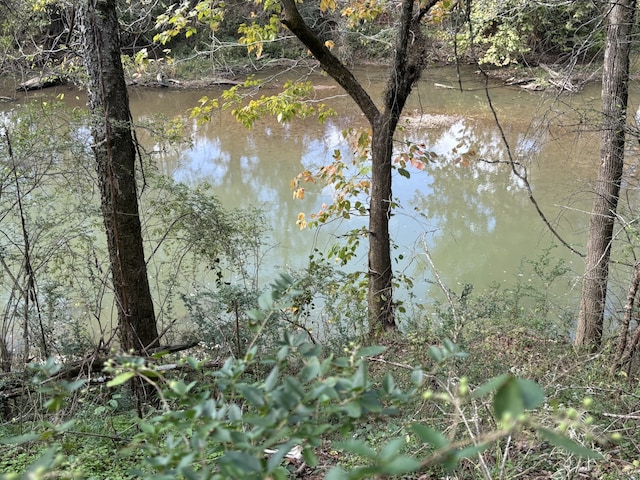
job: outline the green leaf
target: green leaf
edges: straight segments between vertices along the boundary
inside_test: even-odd
[[[420,368],[415,368],[411,373],[410,379],[413,384],[418,387],[422,385],[424,378],[424,373],[422,369]]]
[[[126,382],[135,376],[135,372],[131,371],[127,371],[120,374],[107,383],[107,387],[114,387],[122,384]]]
[[[362,407],[366,412],[377,413],[382,412],[383,406],[379,399],[377,393],[369,391],[363,394],[359,399],[360,403]]]
[[[411,425],[411,430],[415,433],[422,442],[425,442],[431,445],[436,449],[440,449],[445,447],[449,445],[448,439],[440,432],[430,427],[420,424],[415,424]]]
[[[395,382],[391,373],[387,372],[384,376],[382,380],[382,389],[385,394],[391,394],[395,389]]]
[[[354,388],[365,388],[368,382],[368,370],[366,362],[362,361],[359,365],[357,370],[353,377],[352,384]]]
[[[363,440],[350,439],[342,442],[335,442],[333,445],[338,449],[346,451],[367,459],[374,460],[378,458],[378,453],[367,445]]]
[[[38,460],[31,464],[27,470],[26,474],[22,478],[40,478],[43,473],[54,471],[56,463],[56,457],[58,452],[56,445],[44,451],[42,455],[38,459]]]
[[[272,391],[276,385],[278,379],[279,373],[279,368],[276,364],[273,368],[266,379],[265,380],[264,389],[267,393],[268,392]]]
[[[510,375],[508,374],[503,374],[498,376],[491,379],[476,389],[474,391],[472,395],[475,398],[479,398],[487,394],[496,390],[500,387],[509,379]]]
[[[499,387],[494,397],[493,402],[494,411],[498,419],[503,420],[510,418],[515,419],[523,413],[525,409],[524,401],[516,377],[510,376],[504,384]]]
[[[544,428],[538,428],[537,430],[544,440],[555,446],[562,448],[568,452],[583,458],[595,459],[599,459],[603,458],[600,453],[577,443],[563,435],[551,430]]]
[[[523,399],[524,407],[527,409],[534,409],[540,406],[544,402],[545,396],[544,390],[534,381],[526,379],[517,379],[517,383]]]
[[[441,362],[444,358],[442,352],[438,347],[434,346],[430,346],[428,350],[428,354],[430,358],[437,362]]]
[[[260,461],[254,456],[241,451],[227,451],[219,460],[221,464],[233,465],[237,469],[244,472],[259,473],[263,470]]]
[[[155,370],[149,369],[150,368],[145,368],[140,370],[139,369],[139,373],[149,378],[159,378],[160,374]]]
[[[447,338],[446,337],[443,341],[443,346],[448,352],[453,353],[457,351],[457,346],[454,342]]]
[[[380,456],[383,461],[389,461],[399,454],[401,448],[407,443],[405,437],[399,437],[392,440],[383,447]]]
[[[186,361],[187,363],[192,369],[197,370],[199,369],[201,364],[198,360],[190,356],[186,358]]]
[[[237,422],[241,420],[243,415],[241,410],[238,406],[238,405],[234,403],[229,405],[228,412],[228,416],[229,420],[233,422]]]
[[[271,454],[268,460],[267,464],[267,468],[268,472],[273,472],[281,463],[284,457],[291,449],[294,446],[295,442],[291,441],[283,445],[279,446],[277,451],[275,453]]]
[[[536,408],[544,402],[545,395],[543,390],[534,382],[530,380],[518,379],[513,376],[509,375],[498,389],[493,399],[494,411],[499,419],[503,419],[506,417],[516,418],[524,412],[524,410]]]
[[[295,279],[290,275],[286,273],[281,273],[274,281],[275,285],[281,293],[295,285]]]
[[[237,387],[238,390],[245,399],[250,403],[256,406],[261,406],[265,404],[264,399],[261,391],[253,386],[246,384],[239,384]]]
[[[268,315],[260,310],[252,309],[246,312],[246,313],[250,320],[251,320],[255,322],[262,322],[267,316]]]
[[[398,168],[398,173],[402,176],[408,179],[410,178],[410,174],[406,169],[402,168]]]
[[[258,300],[258,304],[261,310],[266,311],[271,311],[273,308],[274,303],[273,300],[273,296],[272,292],[268,291],[270,292],[266,292],[259,296]]]
[[[211,433],[211,439],[218,442],[223,443],[230,443],[232,439],[231,440],[231,436],[230,431],[224,428],[220,427],[219,427]]]
[[[56,397],[51,398],[45,402],[44,406],[51,411],[56,411],[60,410],[63,404],[63,397],[59,396],[54,396]]]
[[[75,426],[76,422],[76,421],[72,419],[59,425],[55,426],[55,431],[58,433],[65,432],[69,430]]]
[[[354,418],[358,418],[360,417],[362,413],[362,409],[360,404],[358,401],[354,400],[346,404],[344,407],[345,412],[349,417]]]
[[[388,347],[380,346],[370,346],[364,347],[359,349],[356,353],[356,357],[373,357],[378,355],[386,351]]]
[[[186,395],[196,384],[195,380],[189,384],[185,384],[182,380],[174,380],[169,382],[169,386],[172,391],[181,396]]]
[[[476,455],[490,447],[490,443],[484,443],[477,445],[473,445],[457,451],[455,453],[455,457],[459,460],[464,458],[468,458]]]
[[[301,369],[300,374],[300,378],[303,382],[307,382],[317,377],[320,371],[320,365],[319,361],[317,357],[311,357],[306,365]]]
[[[345,471],[338,467],[332,467],[325,477],[325,480],[349,480],[350,478],[349,474]]]
[[[78,380],[70,382],[65,385],[64,384],[64,389],[68,392],[72,392],[79,389],[80,388],[86,383],[86,380],[82,379],[83,380]]]
[[[155,426],[147,422],[139,422],[138,426],[142,432],[150,436],[155,434],[156,432]]]
[[[382,471],[387,474],[392,475],[400,475],[418,470],[420,467],[420,462],[414,458],[407,456],[400,456],[395,458],[385,465],[383,465]]]
[[[297,401],[305,396],[305,391],[302,385],[296,377],[289,376],[284,379],[285,386],[286,386],[288,390],[288,395],[292,396]]]
[[[316,455],[311,446],[307,445],[308,446],[305,446],[302,452],[303,458],[305,462],[309,467],[314,468],[318,463],[318,459]]]
[[[18,445],[38,440],[41,438],[41,435],[36,433],[29,433],[27,434],[10,437],[4,437],[0,438],[0,444],[9,445]]]

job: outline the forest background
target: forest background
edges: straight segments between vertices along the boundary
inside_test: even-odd
[[[89,91],[88,111],[45,100],[17,105],[2,117],[0,204],[3,315],[0,334],[3,472],[8,478],[291,478],[365,478],[393,476],[408,478],[626,478],[638,472],[636,347],[640,339],[634,303],[640,279],[635,253],[634,188],[624,188],[630,212],[618,211],[627,155],[639,135],[626,107],[637,24],[635,2],[535,2],[513,1],[283,2],[126,3],[2,2],[1,66],[5,74],[31,81],[20,89],[71,82]],[[407,165],[429,168],[429,154],[417,145],[398,146],[393,141],[404,104],[423,70],[440,63],[471,64],[488,83],[491,76],[562,98],[595,78],[603,82],[602,111],[593,113],[588,127],[602,131],[601,169],[592,186],[594,205],[584,253],[558,236],[559,244],[586,258],[581,310],[571,313],[553,297],[553,289],[518,284],[477,293],[469,286],[454,292],[433,271],[447,301],[418,309],[395,300],[394,289],[411,287],[411,279],[395,275],[388,220],[396,207],[391,188],[391,171],[408,176]],[[288,82],[277,95],[260,95],[260,81],[248,74],[268,68],[312,70],[320,65],[354,100],[372,127],[346,136],[356,153],[356,175],[348,176],[341,158],[315,172],[301,172],[292,182],[293,195],[302,198],[306,182],[327,183],[336,191],[335,202],[314,217],[298,216],[298,227],[318,227],[334,218],[369,217],[369,227],[354,231],[329,252],[314,252],[305,271],[284,272],[267,286],[258,281],[269,229],[258,211],[224,212],[211,188],[190,189],[161,174],[136,139],[137,130],[152,133],[163,148],[182,148],[184,118],[154,120],[147,125],[132,125],[127,99],[127,87],[180,88],[213,83],[230,85],[220,98],[202,97],[189,116],[205,123],[217,108],[229,109],[246,128],[266,114],[288,123],[307,116],[327,117],[332,111],[312,100],[313,86],[307,81]],[[391,67],[383,99],[372,99],[350,69],[370,62]],[[611,249],[618,267],[626,270],[630,285],[624,305],[606,303]],[[545,252],[527,264],[549,286],[569,272],[564,264]],[[543,223],[557,236],[529,187],[526,165],[510,155],[506,164],[522,182]],[[348,264],[361,244],[368,244],[368,266],[347,274],[338,267]],[[152,290],[146,269],[152,256],[162,257],[156,268],[166,272]],[[88,333],[87,318],[101,325],[109,310],[117,326],[101,328],[99,339]],[[551,335],[553,317],[574,324],[571,336]],[[308,328],[313,318],[332,318],[322,336]],[[191,285],[207,285],[195,299],[180,287],[185,277]],[[175,317],[177,303],[186,306],[186,318]]]

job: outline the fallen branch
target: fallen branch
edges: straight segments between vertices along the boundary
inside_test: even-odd
[[[106,364],[114,357],[97,351],[86,355],[83,359],[75,361],[65,366],[55,374],[44,380],[44,383],[52,382],[62,380],[76,380],[83,377],[91,377],[91,374],[102,373]],[[35,386],[31,382],[31,376],[27,370],[22,370],[5,375],[0,388],[0,400],[5,400],[19,397],[25,394],[29,387]],[[174,353],[192,348],[198,345],[198,341],[191,341],[186,343],[160,346],[148,350],[150,354],[167,353]],[[176,364],[158,365],[158,370],[170,370],[179,369],[183,366]],[[216,360],[211,362],[207,362],[204,366],[211,367],[220,365],[219,361]],[[145,359],[156,362],[158,361],[150,356],[144,356]]]
[[[626,419],[633,420],[640,420],[640,415],[626,414],[628,415],[620,414],[616,414],[603,412],[602,415],[606,417],[623,419],[628,420]]]
[[[56,75],[43,75],[41,76],[32,78],[26,81],[19,84],[16,88],[17,91],[29,91],[43,89],[63,84],[63,79]]]

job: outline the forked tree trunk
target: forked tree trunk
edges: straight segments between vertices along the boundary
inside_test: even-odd
[[[334,78],[356,103],[367,119],[372,129],[371,145],[372,151],[372,164],[369,221],[368,288],[368,313],[371,333],[375,336],[382,331],[396,328],[393,297],[393,277],[389,228],[389,222],[392,205],[392,169],[393,139],[400,116],[413,87],[418,80],[425,65],[425,44],[421,29],[421,22],[438,0],[418,2],[414,0],[402,0],[394,51],[388,82],[384,94],[382,109],[378,108],[350,70],[337,58],[304,21],[297,8],[295,0],[280,0],[283,7],[282,23],[305,45],[327,73]]]
[[[88,80],[88,102],[92,125],[93,145],[97,168],[103,218],[106,232],[115,297],[117,306],[119,335],[122,349],[142,352],[157,341],[158,335],[153,303],[148,281],[139,214],[135,169],[137,155],[133,139],[128,97],[121,60],[119,30],[115,0],[90,0],[81,8],[82,32],[84,47],[84,59]]]
[[[575,344],[597,349],[601,346],[603,331],[610,257],[614,226],[624,162],[625,132],[628,97],[629,59],[632,27],[635,18],[636,0],[616,0],[608,4],[606,44],[604,62],[602,93],[603,120],[601,143],[601,161],[595,188],[595,196],[589,226],[585,270],[578,321],[576,329]]]

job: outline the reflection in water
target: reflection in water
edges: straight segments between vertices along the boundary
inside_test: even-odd
[[[425,245],[446,282],[459,292],[458,284],[471,283],[481,288],[495,282],[511,283],[519,271],[522,257],[534,258],[553,241],[528,200],[522,184],[509,168],[501,133],[495,125],[478,78],[469,72],[463,76],[466,91],[436,89],[433,83],[456,84],[455,70],[436,69],[427,73],[410,100],[407,110],[413,118],[397,136],[397,154],[402,153],[407,141],[423,144],[436,157],[422,170],[410,167],[411,179],[395,175],[393,191],[401,206],[392,218],[391,231],[404,258],[396,263],[397,271],[412,274],[419,280],[413,292],[420,298],[430,299],[439,294],[430,283],[432,277],[424,257]],[[147,148],[156,151],[160,170],[187,184],[210,183],[221,202],[228,208],[253,206],[264,207],[276,247],[269,252],[268,264],[274,269],[305,267],[311,248],[326,249],[340,233],[367,223],[363,217],[333,223],[319,232],[300,230],[295,225],[298,212],[316,212],[333,198],[331,188],[308,184],[304,201],[294,200],[288,182],[301,171],[331,163],[335,149],[347,160],[353,155],[342,136],[343,129],[365,127],[365,121],[347,96],[330,102],[337,114],[322,125],[311,119],[281,125],[269,118],[256,123],[252,130],[245,130],[225,111],[215,114],[209,124],[190,124],[191,147],[170,156],[140,132],[139,137]],[[549,126],[550,99],[515,88],[492,88],[491,95],[516,160],[527,167],[537,201],[570,243],[582,243],[585,237],[590,199],[575,192],[585,192],[585,179],[593,178],[598,156],[597,134],[557,127],[561,117],[566,125],[578,124],[569,118],[573,109],[599,96],[598,86],[553,105],[553,124]],[[182,115],[204,95],[217,98],[222,91],[213,88],[206,91],[187,91],[131,89],[131,109],[138,124],[158,113],[168,116]],[[382,90],[384,76],[371,69],[358,72],[375,98]],[[571,262],[577,260],[561,249],[556,252]],[[317,77],[321,85],[333,84],[327,77]],[[366,269],[366,257],[362,251],[359,268]],[[581,262],[576,262],[576,275],[582,274]]]
[[[200,182],[205,179],[213,186],[219,186],[228,173],[231,157],[228,153],[221,150],[219,138],[212,139],[202,136],[196,136],[193,146],[181,156],[181,167],[176,169],[173,173],[173,176],[176,181],[181,183],[194,184]]]
[[[511,169],[500,131],[491,120],[485,121],[477,116],[465,117],[459,105],[451,115],[425,116],[411,119],[397,140],[397,154],[402,153],[408,142],[423,144],[435,157],[425,168],[407,167],[412,177],[408,179],[396,174],[394,180],[394,197],[400,205],[391,222],[391,232],[403,259],[396,262],[397,271],[415,276],[418,281],[413,293],[422,299],[438,296],[424,253],[427,248],[446,281],[455,289],[466,282],[482,288],[494,282],[511,283],[518,273],[524,256],[532,259],[553,242],[529,201],[522,181]],[[364,126],[362,117],[347,109],[321,126],[313,120],[297,121],[286,126],[265,119],[248,132],[235,124],[228,116],[193,130],[193,146],[172,160],[174,179],[193,184],[204,180],[215,186],[216,193],[227,207],[252,205],[265,207],[277,248],[271,251],[269,262],[275,267],[303,268],[313,246],[325,250],[341,233],[366,224],[367,219],[354,217],[322,228],[319,238],[313,232],[296,230],[295,221],[299,211],[317,212],[323,203],[332,202],[332,188],[306,184],[305,200],[301,202],[292,198],[288,182],[303,169],[311,170],[331,162],[335,150],[339,150],[346,163],[353,157],[341,131],[348,127]],[[541,189],[539,201],[547,208],[558,210],[558,195],[554,189],[562,182],[572,181],[570,176],[546,177],[546,167],[559,161],[548,153],[549,140],[545,129],[520,130],[512,125],[504,130],[514,149],[514,157],[531,171],[533,186],[548,182],[550,189]],[[586,215],[574,214],[571,223],[582,225],[573,231],[563,231],[570,242],[581,241]],[[360,252],[360,264],[353,267],[365,270],[366,257],[363,245]],[[578,149],[580,145],[568,143],[564,148]],[[573,136],[566,136],[567,142],[574,142]]]

